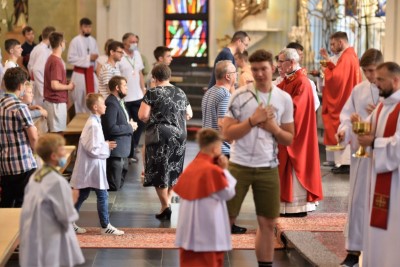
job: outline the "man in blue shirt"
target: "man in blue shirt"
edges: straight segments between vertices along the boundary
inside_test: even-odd
[[[227,47],[223,48],[217,56],[214,62],[214,66],[212,74],[210,81],[208,85],[208,88],[210,88],[216,84],[215,73],[215,67],[216,63],[222,60],[230,60],[236,66],[235,60],[234,58],[234,54],[238,52],[242,53],[246,50],[249,45],[250,39],[247,33],[243,31],[237,31],[233,36],[230,43]]]

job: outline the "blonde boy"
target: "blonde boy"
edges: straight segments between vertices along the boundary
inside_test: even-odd
[[[71,223],[75,221],[80,217],[74,208],[71,188],[65,178],[59,174],[56,168],[58,166],[62,167],[65,163],[65,158],[66,152],[64,147],[65,143],[64,138],[57,134],[44,134],[39,139],[36,149],[37,154],[44,160],[44,166],[32,175],[25,189],[25,200],[23,204],[20,223],[20,249],[19,258],[21,266],[72,266],[83,263],[84,259]]]
[[[92,93],[87,96],[86,101],[87,107],[92,113],[85,125],[80,138],[76,162],[74,168],[71,179],[71,185],[74,189],[78,189],[80,193],[75,207],[78,212],[82,204],[88,197],[92,190],[96,192],[97,198],[97,206],[101,227],[101,234],[114,235],[123,235],[124,231],[119,230],[110,224],[109,220],[108,205],[108,194],[107,189],[109,189],[106,172],[106,160],[110,155],[110,150],[114,149],[117,145],[115,141],[105,141],[100,118],[106,111],[106,107],[104,99],[102,95]],[[76,233],[85,233],[86,229],[77,226],[74,222],[74,229]]]

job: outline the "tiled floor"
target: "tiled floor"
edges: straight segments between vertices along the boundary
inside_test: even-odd
[[[110,192],[110,222],[117,227],[140,227],[144,228],[167,227],[176,227],[178,203],[172,205],[173,213],[171,223],[163,223],[154,218],[154,214],[158,212],[160,205],[154,189],[150,188],[143,188],[140,183],[140,174],[142,170],[142,163],[140,162],[129,166],[128,178],[122,190],[118,192]],[[139,267],[164,266],[179,266],[178,250],[172,249],[82,249],[87,263],[81,266],[135,266]],[[320,202],[317,212],[345,212],[347,209],[348,175],[332,175],[328,169],[323,170],[323,184],[325,200]],[[225,254],[225,266],[236,266],[240,267],[257,266],[257,262],[254,251],[242,250],[235,250]],[[275,253],[274,267],[309,266],[311,265],[294,250],[287,251],[278,249]],[[99,226],[96,208],[95,194],[93,192],[90,197],[83,205],[80,214],[79,226]],[[250,228],[256,228],[256,218],[254,212],[254,207],[251,193],[245,199],[237,224]],[[185,164],[189,163],[197,153],[197,145],[193,142],[188,142],[186,153]],[[17,260],[11,260],[6,266],[18,266]]]

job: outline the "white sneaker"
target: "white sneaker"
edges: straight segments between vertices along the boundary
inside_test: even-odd
[[[75,221],[73,224],[72,222],[74,230],[76,234],[83,234],[87,232],[86,229],[80,227],[76,225]]]
[[[106,235],[117,235],[117,236],[125,234],[124,233],[124,231],[120,230],[119,230],[110,224],[108,224],[107,228],[102,228],[101,230],[101,234]]]

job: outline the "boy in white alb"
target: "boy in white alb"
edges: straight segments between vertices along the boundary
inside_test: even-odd
[[[80,138],[77,157],[70,183],[72,188],[79,191],[79,197],[75,207],[78,212],[82,204],[88,197],[91,191],[94,190],[97,196],[97,206],[101,227],[101,234],[118,235],[123,235],[124,231],[119,230],[112,226],[109,221],[108,204],[108,191],[109,187],[106,175],[106,160],[110,155],[110,150],[117,146],[116,141],[105,141],[101,123],[100,116],[104,114],[106,109],[104,99],[101,94],[89,94],[86,99],[87,107],[92,113],[85,125]],[[74,229],[76,233],[85,233],[86,229],[79,227],[74,223]]]
[[[236,181],[226,169],[228,165],[227,158],[221,152],[222,138],[215,129],[205,128],[198,132],[198,141],[200,148],[200,152],[179,178],[178,182],[173,189],[181,197],[178,222],[176,236],[176,244],[180,249],[180,267],[202,266],[213,267],[219,267],[223,266],[224,252],[232,249],[230,233],[231,229],[227,212],[226,201],[232,198],[235,194],[235,187]]]
[[[74,203],[73,194],[69,185],[65,178],[59,174],[55,167],[59,166],[62,167],[66,163],[65,156],[66,152],[64,147],[65,143],[64,138],[57,134],[44,134],[39,139],[36,149],[37,154],[44,160],[44,166],[32,175],[25,189],[25,195],[21,213],[20,224],[20,245],[19,262],[22,267],[41,266],[72,266],[84,263],[84,259],[75,233],[71,223],[80,218],[74,207]]]

